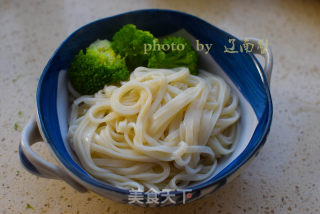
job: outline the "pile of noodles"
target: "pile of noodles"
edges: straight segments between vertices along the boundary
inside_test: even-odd
[[[106,86],[93,96],[82,96],[73,101],[68,137],[69,142],[77,155],[83,167],[93,176],[122,189],[131,189],[141,191],[152,188],[158,191],[162,189],[178,189],[185,188],[196,182],[200,182],[210,177],[215,171],[218,159],[233,152],[237,130],[237,123],[240,116],[237,110],[238,100],[223,79],[205,71],[200,71],[199,76],[191,75],[187,68],[164,69],[151,69],[143,67],[138,67],[131,73],[130,80],[118,86]]]

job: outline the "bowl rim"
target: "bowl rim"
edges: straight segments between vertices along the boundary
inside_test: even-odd
[[[66,38],[56,50],[51,57],[44,69],[38,83],[36,99],[37,107],[38,124],[42,133],[56,158],[68,172],[80,179],[80,180],[93,187],[127,195],[130,194],[129,190],[120,189],[100,180],[93,182],[94,180],[80,177],[63,162],[59,157],[60,156],[52,146],[53,141],[47,132],[41,112],[40,103],[40,99],[41,88],[44,78],[52,63],[54,58],[62,47],[77,33],[83,29],[98,22],[100,22],[125,15],[144,12],[157,12],[157,11],[170,13],[173,15],[181,15],[190,17],[200,22],[218,30],[226,34],[228,33],[200,18],[182,11],[165,9],[144,9],[140,10],[135,10],[99,19],[84,25],[77,29]],[[250,53],[249,54],[254,62],[255,61],[257,69],[264,81],[264,92],[266,96],[267,105],[263,115],[264,122],[263,129],[257,142],[254,147],[249,150],[251,151],[246,151],[247,147],[238,157],[227,166],[231,168],[220,177],[217,174],[217,179],[213,182],[209,180],[204,183],[201,183],[192,187],[192,191],[199,191],[216,185],[221,186],[226,182],[227,178],[233,174],[238,170],[257,153],[264,143],[269,132],[272,120],[273,109],[272,100],[268,83],[266,80],[266,75],[254,54]],[[174,191],[170,193],[177,195],[182,195],[182,191]],[[241,159],[239,163],[235,164],[234,161]],[[262,116],[256,127],[258,127],[262,119]],[[231,35],[236,39],[238,38]],[[97,181],[101,182],[100,185]],[[243,157],[239,156],[243,155]]]

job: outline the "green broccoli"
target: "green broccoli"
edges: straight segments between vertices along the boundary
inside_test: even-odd
[[[148,62],[148,67],[155,68],[167,68],[184,67],[188,67],[191,74],[196,75],[198,74],[197,66],[198,64],[198,57],[197,53],[193,48],[188,40],[182,37],[178,36],[170,36],[162,39],[161,43],[162,49],[158,51],[154,51],[152,52]]]
[[[128,79],[129,77],[129,72],[126,66],[125,59],[116,54],[111,47],[109,40],[97,40],[88,47],[85,52],[82,50],[76,55],[71,65],[68,70],[68,74],[70,81],[72,85],[75,90],[82,94],[93,94],[104,87],[107,84],[115,84]]]
[[[131,24],[127,24],[122,27],[119,31],[114,34],[111,44],[111,46],[115,52],[119,54],[126,59],[126,63],[128,67],[131,71],[140,66],[147,66],[149,57],[151,53],[149,52],[145,53],[144,47],[148,44],[158,43],[160,41],[154,37],[149,31],[145,31],[137,29],[135,25]]]

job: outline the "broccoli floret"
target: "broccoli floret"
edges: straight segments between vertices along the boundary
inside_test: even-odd
[[[97,40],[88,47],[85,52],[82,50],[76,55],[71,65],[68,70],[68,74],[70,81],[72,85],[75,90],[82,94],[93,94],[104,87],[107,84],[114,84],[118,83],[122,81],[128,80],[129,76],[129,72],[127,68],[125,63],[125,59],[116,54],[111,47],[109,40]]]
[[[198,74],[197,66],[198,64],[198,57],[197,52],[193,48],[188,40],[182,37],[178,36],[170,36],[162,39],[161,44],[162,50],[158,51],[153,51],[149,59],[148,63],[148,67],[155,68],[167,68],[184,67],[188,67],[191,74],[196,75]]]
[[[148,58],[150,57],[150,52],[145,53],[145,45],[150,44],[157,43],[160,41],[154,37],[149,31],[145,31],[137,29],[135,25],[131,24],[127,24],[122,27],[118,32],[114,34],[113,39],[111,45],[114,51],[119,54],[126,59],[126,63],[129,70],[133,71],[136,67],[143,66],[147,66],[148,62]]]

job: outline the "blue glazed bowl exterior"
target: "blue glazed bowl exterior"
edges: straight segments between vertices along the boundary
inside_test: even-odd
[[[230,38],[235,38],[235,45],[239,47],[242,43],[233,36],[194,16],[181,12],[168,10],[149,9],[130,12],[95,21],[82,27],[69,36],[56,51],[46,66],[39,81],[37,93],[38,124],[42,133],[57,159],[70,176],[86,188],[99,194],[116,201],[127,203],[130,192],[112,186],[96,179],[89,174],[79,165],[75,162],[67,151],[62,139],[58,122],[57,107],[57,87],[59,71],[68,68],[74,57],[78,52],[99,38],[106,38],[110,40],[115,32],[126,23],[136,24],[137,28],[149,31],[156,36],[159,37],[184,29],[196,38],[202,43],[214,43],[214,51],[208,52],[211,56],[236,86],[244,97],[250,104],[258,120],[258,124],[248,145],[245,149],[236,159],[213,178],[204,183],[192,187],[190,197],[185,198],[181,191],[173,192],[176,204],[180,204],[198,199],[216,190],[227,182],[238,173],[240,168],[243,168],[248,161],[255,156],[266,140],[267,135],[269,131],[272,119],[272,102],[267,81],[262,80],[260,74],[262,69],[260,65],[256,66],[255,57],[251,54],[247,53],[229,54],[224,52],[225,46],[228,42]],[[266,78],[264,72],[262,72],[264,79]],[[169,204],[163,204],[160,206],[165,206]]]

